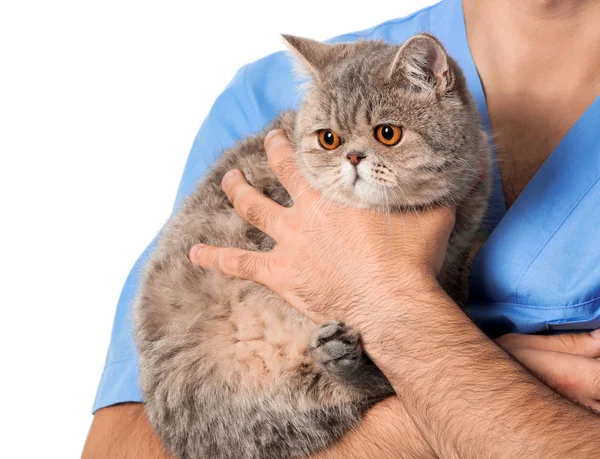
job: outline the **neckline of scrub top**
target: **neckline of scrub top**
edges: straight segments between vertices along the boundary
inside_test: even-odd
[[[531,295],[538,297],[525,275],[550,241],[567,221],[575,208],[600,180],[600,159],[598,155],[600,140],[600,95],[590,105],[559,143],[490,235],[475,259],[472,272],[474,281],[473,299],[515,304],[529,304]],[[564,307],[564,300],[559,303],[544,303],[544,307]]]
[[[576,132],[585,131],[586,137],[592,135],[585,126],[591,121],[600,119],[597,113],[600,108],[600,94],[591,103],[567,132],[508,210],[504,198],[504,194],[496,157],[496,150],[492,137],[490,141],[494,159],[492,167],[492,177],[493,189],[490,198],[489,207],[484,226],[493,233],[500,222],[510,216],[521,213],[525,203],[531,201],[532,197],[536,196],[547,179],[548,172],[557,166],[564,158],[566,152],[573,149],[567,147],[574,139]],[[430,28],[441,40],[445,45],[448,51],[458,62],[466,78],[468,87],[476,103],[483,125],[487,132],[491,133],[491,123],[482,83],[469,47],[463,8],[462,0],[446,0],[431,10],[430,21]],[[583,165],[588,151],[577,151],[578,163]]]

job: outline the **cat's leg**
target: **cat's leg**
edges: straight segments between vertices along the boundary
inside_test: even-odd
[[[309,350],[313,359],[321,368],[335,379],[344,384],[358,389],[368,398],[382,398],[394,394],[394,389],[384,375],[362,350],[359,335],[355,330],[338,321],[328,321],[320,327],[314,330],[309,343]]]

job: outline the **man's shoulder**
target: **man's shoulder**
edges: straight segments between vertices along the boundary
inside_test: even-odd
[[[334,42],[347,42],[361,39],[370,40],[383,40],[392,43],[402,43],[413,34],[429,30],[429,17],[431,10],[435,9],[442,1],[416,11],[404,17],[392,19],[367,29],[338,36],[329,41]]]
[[[257,108],[258,114],[261,118],[271,119],[280,111],[296,108],[299,100],[298,94],[295,89],[298,83],[295,79],[290,59],[286,52],[280,51],[248,64],[241,69],[236,78],[235,84],[240,86],[249,98],[249,102]],[[330,43],[343,42],[350,42],[358,40],[382,40],[392,43],[402,43],[413,34],[429,30],[429,13],[440,3],[436,3],[402,18],[393,19],[364,30],[340,35],[329,40]]]

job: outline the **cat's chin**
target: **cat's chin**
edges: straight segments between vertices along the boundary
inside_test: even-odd
[[[383,185],[372,181],[369,176],[363,176],[356,174],[349,174],[343,175],[341,180],[332,177],[330,182],[313,173],[306,174],[306,178],[311,186],[325,195],[327,199],[341,205],[361,209],[366,209],[384,212],[426,207],[428,203],[435,202],[435,196],[421,196],[422,199],[405,200],[403,191],[390,185]],[[334,183],[338,183],[333,189]]]
[[[399,209],[398,202],[392,199],[393,194],[380,185],[372,184],[362,178],[352,183],[345,184],[333,191],[325,186],[320,191],[327,194],[327,199],[345,206],[361,209],[367,209],[385,212],[389,210],[393,211]],[[386,190],[388,199],[386,201]]]

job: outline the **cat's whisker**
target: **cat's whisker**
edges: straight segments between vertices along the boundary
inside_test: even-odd
[[[402,223],[403,231],[403,235],[404,249],[405,255],[407,252],[407,242],[406,229],[403,212],[401,208],[400,213]]]
[[[340,179],[337,179],[322,192],[319,198],[315,202],[311,204],[305,216],[302,220],[300,226],[300,230],[298,234],[297,247],[299,247],[299,237],[306,222],[310,227],[319,208],[329,194],[336,190]]]
[[[327,198],[326,197],[329,192],[329,188],[327,188],[325,192],[321,193],[317,201],[313,204],[309,210],[311,216],[307,215],[308,219],[308,224],[311,228],[314,222],[318,217],[320,208],[325,202]]]
[[[322,207],[322,212],[324,217],[327,213],[327,209],[329,208],[333,201],[331,198],[335,192],[337,192],[339,188],[337,185],[339,184],[339,180],[336,180],[328,190],[326,194],[325,195],[325,202]],[[324,218],[321,221],[322,227],[322,231],[323,229]]]
[[[323,208],[323,213],[325,216],[327,212],[333,201],[334,200],[329,199],[330,196],[337,191],[338,188],[336,187],[331,190],[331,191],[327,196],[328,199]],[[323,225],[324,219],[322,219],[322,224],[321,231],[323,231]]]
[[[311,207],[309,210],[310,212],[312,209],[312,213],[310,214],[309,225],[312,225],[314,221],[318,214],[318,211],[327,198],[327,196],[333,186],[334,185],[330,185],[324,192],[322,192],[317,200]]]
[[[300,192],[293,197],[291,197],[288,201],[283,204],[286,207],[288,207],[303,194],[307,191],[311,189],[318,191],[315,187],[332,179],[329,178],[331,177],[322,177],[322,178],[314,182],[313,184],[306,187]],[[300,173],[298,172],[292,177],[296,177],[295,176]]]
[[[389,252],[392,236],[392,224],[390,211],[390,207],[387,190],[387,186],[383,188],[385,194],[386,206],[386,212],[388,228],[387,249]]]
[[[325,216],[324,208],[332,201],[327,198],[330,196],[337,190],[336,182],[326,189],[326,190],[320,197],[315,204],[309,223],[310,226],[318,214],[320,210],[322,210],[321,217],[321,232],[323,232]],[[316,230],[314,236],[312,237],[316,237]]]
[[[420,215],[418,208],[417,210],[416,208],[415,212],[419,221],[421,232],[421,238],[423,243],[425,243],[425,235],[424,228]]]
[[[304,188],[304,189],[294,196],[290,196],[290,199],[283,204],[286,208],[287,207],[291,206],[294,202],[298,198],[308,190],[312,188],[314,190],[314,186],[319,184],[320,180],[316,182],[311,186],[310,185]],[[292,177],[292,181],[294,180],[299,173],[300,172],[296,172]]]
[[[422,243],[423,242],[425,242],[425,237],[423,224],[418,209],[415,209],[415,212],[419,221],[421,232]],[[399,184],[398,187],[398,188],[402,193],[405,197],[407,199],[408,199],[405,193],[400,186]]]
[[[403,230],[404,248],[406,254],[407,246],[406,228],[405,225],[403,211],[403,207],[400,199],[397,194],[393,188],[389,189],[393,194],[394,197],[398,204],[398,208],[401,218]],[[401,189],[400,187],[398,188],[404,193]]]

